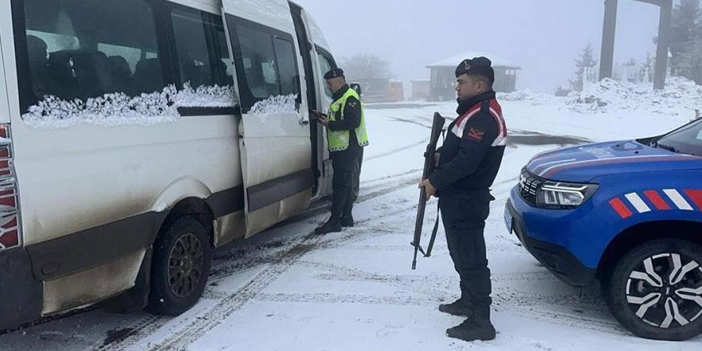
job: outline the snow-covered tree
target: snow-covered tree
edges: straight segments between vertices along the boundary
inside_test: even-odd
[[[649,52],[645,61],[641,66],[639,74],[642,82],[651,82],[653,79],[653,74],[655,67],[655,57]]]
[[[670,37],[670,51],[672,55],[671,67],[674,73],[677,73],[683,64],[689,66],[691,64],[683,62],[683,57],[695,41],[702,39],[702,8],[700,5],[700,0],[682,0],[673,8]]]
[[[580,55],[578,59],[575,60],[576,68],[576,78],[570,81],[573,90],[578,91],[582,91],[584,87],[583,86],[584,73],[592,71],[597,64],[597,60],[594,59],[593,49],[591,44],[588,44],[583,50]]]
[[[685,51],[679,56],[679,60],[678,71],[679,75],[692,80],[698,84],[702,84],[702,41],[696,41],[691,45],[687,46]]]

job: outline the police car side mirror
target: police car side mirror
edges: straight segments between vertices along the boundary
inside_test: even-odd
[[[350,88],[357,92],[360,95],[362,95],[362,89],[360,85],[361,84],[355,83],[351,83],[350,86]]]

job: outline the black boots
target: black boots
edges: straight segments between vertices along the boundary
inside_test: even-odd
[[[342,228],[353,227],[355,225],[353,217],[349,215],[350,216],[342,216],[340,220],[333,220],[334,216],[333,216],[323,225],[315,229],[315,234],[320,235],[332,233],[341,232]]]
[[[489,306],[473,306],[463,298],[461,298],[450,304],[441,304],[438,309],[442,312],[457,316],[463,316],[467,319],[458,326],[445,330],[448,337],[454,338],[466,341],[474,341],[478,340],[485,341],[493,340],[496,336],[496,332],[490,320],[490,313]]]
[[[474,341],[478,340],[483,341],[489,341],[495,339],[496,333],[494,327],[489,320],[479,320],[468,318],[461,324],[455,327],[447,329],[446,333],[448,337],[454,338],[466,341]]]
[[[340,221],[330,219],[323,225],[315,229],[315,234],[320,235],[332,233],[341,232],[342,231],[342,227]]]
[[[355,224],[354,221],[353,217],[349,215],[350,216],[343,216],[340,221],[341,228],[342,227],[344,228],[349,227],[354,227]]]
[[[473,316],[473,312],[469,304],[465,302],[465,299],[461,298],[452,303],[448,304],[441,304],[439,307],[439,311],[450,314],[456,316],[462,316],[470,318],[474,317]]]

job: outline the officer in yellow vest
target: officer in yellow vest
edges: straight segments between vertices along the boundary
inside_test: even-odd
[[[329,116],[313,110],[317,121],[327,128],[328,146],[333,165],[333,199],[331,216],[327,222],[314,231],[318,234],[340,232],[343,227],[354,227],[354,222],[352,214],[353,202],[353,177],[364,147],[368,145],[368,137],[364,121],[363,107],[357,92],[350,88],[346,81],[343,70],[336,68],[326,73],[324,77],[328,87],[333,94],[333,101],[329,110]]]

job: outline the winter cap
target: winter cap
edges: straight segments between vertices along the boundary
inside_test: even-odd
[[[456,69],[456,78],[464,74],[471,75],[482,75],[486,77],[490,80],[491,84],[494,83],[494,76],[495,76],[493,68],[491,66],[492,62],[488,58],[484,57],[478,57],[471,59],[467,59],[461,62]]]
[[[336,78],[340,77],[344,77],[344,71],[340,68],[334,68],[329,71],[324,75],[324,79],[327,80]]]

